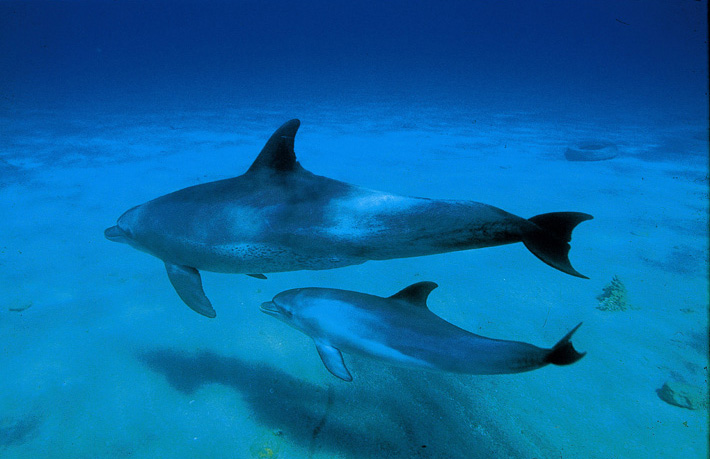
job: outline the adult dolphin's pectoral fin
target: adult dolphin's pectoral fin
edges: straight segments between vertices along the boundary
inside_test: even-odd
[[[255,273],[251,274],[245,274],[248,276],[258,279],[266,280],[268,278],[263,274],[258,273]]]
[[[197,269],[187,266],[173,264],[165,262],[166,270],[171,283],[182,300],[192,309],[196,312],[209,318],[216,318],[216,313],[209,300],[204,293],[200,274]]]
[[[569,260],[568,255],[570,248],[570,242],[573,229],[580,223],[593,218],[590,214],[575,212],[555,212],[535,216],[527,220],[536,224],[541,230],[525,236],[522,243],[537,257],[548,265],[568,274],[582,278],[588,278],[574,269]]]
[[[317,340],[314,339],[318,353],[322,361],[330,373],[342,380],[349,382],[353,379],[346,366],[345,365],[341,352],[335,348]]]

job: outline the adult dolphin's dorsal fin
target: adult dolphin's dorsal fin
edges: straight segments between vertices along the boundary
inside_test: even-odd
[[[301,169],[301,165],[297,162],[294,147],[295,136],[300,125],[299,119],[293,119],[285,123],[274,132],[265,145],[260,153],[246,173],[250,173],[265,170],[287,172]]]
[[[330,373],[342,380],[349,382],[352,381],[352,377],[345,365],[341,352],[336,348],[326,344],[318,340],[314,340],[319,355],[322,361]]]
[[[428,281],[422,281],[424,282],[414,283],[388,298],[393,299],[401,300],[416,306],[427,308],[426,302],[429,295],[434,289],[438,287],[436,283]]]

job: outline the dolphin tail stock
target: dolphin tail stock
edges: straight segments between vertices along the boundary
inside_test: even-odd
[[[545,363],[563,366],[572,364],[578,361],[587,354],[585,353],[587,352],[581,353],[574,349],[573,345],[570,340],[572,336],[582,324],[581,322],[564,336],[550,351],[544,359]]]
[[[577,225],[593,218],[590,214],[575,212],[556,212],[537,215],[527,220],[538,226],[540,230],[524,236],[522,241],[533,254],[545,263],[561,271],[574,276],[587,279],[588,277],[581,274],[572,267],[568,257],[572,232]]]

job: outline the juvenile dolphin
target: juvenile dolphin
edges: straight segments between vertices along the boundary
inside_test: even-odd
[[[361,354],[400,366],[467,374],[506,374],[530,371],[550,364],[567,365],[576,362],[586,354],[576,351],[570,341],[572,334],[580,327],[581,322],[549,350],[521,342],[491,339],[476,335],[447,322],[429,310],[426,303],[427,297],[438,284],[420,281],[387,298],[351,291],[323,288],[303,288],[290,290],[277,294],[272,301],[261,304],[262,311],[279,319],[313,338],[318,352],[326,368],[335,376],[346,381],[353,380],[344,362],[341,352]]]
[[[367,189],[313,174],[302,167],[296,160],[293,141],[301,122],[295,119],[285,123],[272,135],[250,168],[241,176],[194,186],[165,195],[128,210],[118,220],[116,225],[105,230],[106,239],[127,244],[164,260],[169,279],[180,297],[193,310],[208,317],[215,317],[216,313],[203,290],[199,270],[245,274],[264,279],[263,273],[299,270],[322,270],[362,263],[366,261],[409,257],[523,242],[530,251],[547,264],[571,275],[585,278],[570,265],[568,255],[572,229],[581,222],[593,218],[588,214],[573,212],[548,213],[525,219],[488,205],[470,201],[435,200],[401,196]]]

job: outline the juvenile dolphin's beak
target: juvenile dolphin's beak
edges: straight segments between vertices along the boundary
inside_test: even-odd
[[[128,239],[123,231],[117,226],[113,226],[108,228],[104,231],[105,238],[109,240],[114,242],[127,243]]]

